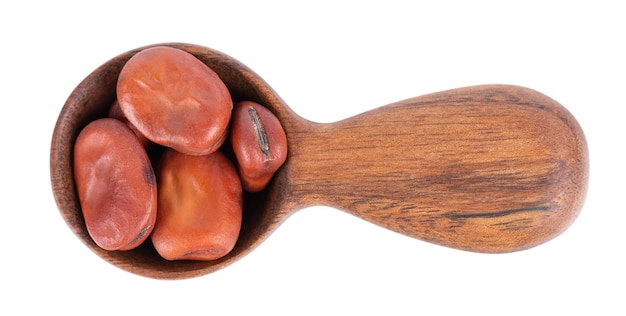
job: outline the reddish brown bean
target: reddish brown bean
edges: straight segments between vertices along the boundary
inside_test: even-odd
[[[116,99],[111,106],[108,112],[108,117],[112,118],[117,119],[127,124],[135,134],[144,148],[150,148],[153,143],[148,139],[130,123],[121,110],[119,103]]]
[[[217,150],[225,140],[232,111],[232,102],[229,91],[216,73],[194,56],[182,50],[163,46],[159,46],[143,50],[129,59],[122,69],[117,82],[117,96],[122,110],[127,118],[142,134],[155,143],[192,155],[205,155]]]
[[[183,154],[168,147],[162,156],[157,173],[159,184],[158,212],[156,224],[151,238],[155,248],[162,257],[169,260],[213,260],[224,256],[232,250],[238,238],[241,226],[243,201],[241,184],[235,168],[221,151],[202,156]]]
[[[287,141],[285,133],[277,117],[265,107],[257,103],[249,101],[243,101],[236,104],[233,115],[233,122],[231,128],[231,137],[232,147],[238,163],[239,172],[244,190],[251,192],[258,192],[265,188],[275,173],[286,160],[287,152]]]
[[[155,225],[157,202],[157,191],[155,175],[145,150],[132,130],[123,122],[109,117],[92,121],[80,132],[75,143],[74,154],[74,174],[78,196],[88,232],[97,245],[108,250],[129,250],[141,244],[149,235]]]

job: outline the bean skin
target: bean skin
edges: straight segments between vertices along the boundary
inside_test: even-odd
[[[111,106],[107,118],[91,122],[79,136],[75,145],[75,176],[86,225],[96,244],[107,250],[127,250],[136,247],[149,237],[158,254],[167,260],[216,260],[228,254],[235,246],[241,229],[243,206],[243,191],[256,192],[263,190],[286,159],[287,151],[286,135],[277,117],[262,105],[249,101],[241,101],[234,107],[229,91],[216,73],[189,53],[170,47],[160,46],[143,50],[130,58],[121,70],[116,87],[117,99]],[[219,150],[228,137],[232,140],[228,149],[235,164]]]
[[[275,173],[286,160],[287,152],[287,141],[285,133],[277,117],[265,107],[252,101],[241,101],[235,105],[231,130],[231,144],[238,163],[238,169],[244,190],[251,192],[258,192],[265,188]]]
[[[147,239],[155,225],[157,204],[157,191],[156,178],[149,159],[142,145],[135,134],[124,122],[111,118],[102,118],[89,123],[78,135],[74,149],[74,176],[78,195],[87,230],[96,244],[105,250],[128,250],[134,248]]]
[[[148,139],[130,123],[121,110],[119,103],[116,99],[111,106],[108,112],[108,117],[116,119],[121,121],[127,124],[136,135],[143,146],[147,149],[152,147],[153,143]]]
[[[156,224],[151,239],[158,253],[167,260],[214,260],[222,257],[231,251],[236,243],[241,229],[243,201],[241,184],[235,168],[220,150],[204,156],[182,154],[168,147],[163,154],[157,170],[159,184],[158,213]]]
[[[158,46],[143,50],[129,59],[120,72],[117,84],[117,96],[122,111],[127,118],[142,134],[155,143],[192,155],[205,155],[215,151],[222,145],[226,138],[233,105],[228,89],[216,73],[194,56],[182,50],[164,46]]]

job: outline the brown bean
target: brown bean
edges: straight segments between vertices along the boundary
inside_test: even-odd
[[[127,124],[135,134],[144,148],[149,148],[154,144],[148,139],[138,130],[130,123],[124,114],[121,110],[119,103],[116,99],[109,109],[108,113],[108,117],[112,118],[117,119]]]
[[[128,119],[142,134],[155,143],[192,155],[205,155],[217,150],[225,140],[233,104],[228,89],[216,73],[194,56],[182,50],[163,46],[158,46],[143,50],[129,59],[122,69],[117,82],[117,96],[122,110]]]
[[[75,143],[74,154],[74,175],[79,199],[88,232],[97,245],[108,250],[129,250],[141,244],[149,235],[155,225],[157,202],[157,191],[155,175],[147,155],[137,137],[127,125],[117,119],[103,118],[91,122],[80,132]]]
[[[249,101],[242,101],[236,104],[233,115],[233,120],[231,128],[231,137],[232,147],[238,163],[239,172],[244,190],[251,192],[258,192],[265,188],[275,173],[286,160],[287,152],[287,141],[285,133],[277,117],[265,107],[257,103]]]
[[[158,212],[156,225],[151,237],[155,248],[162,257],[169,260],[212,260],[222,257],[232,250],[237,241],[241,225],[243,201],[241,185],[235,168],[221,151],[202,156],[183,154],[168,147],[162,156],[157,173],[159,184]]]

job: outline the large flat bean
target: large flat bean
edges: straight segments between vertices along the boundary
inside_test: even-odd
[[[74,150],[74,175],[80,203],[88,232],[96,244],[107,250],[129,250],[141,244],[149,235],[153,228],[156,219],[157,193],[156,178],[148,157],[142,145],[133,131],[123,122],[109,117],[93,121],[84,128],[77,137]]]
[[[163,258],[170,260],[211,260],[220,258],[232,250],[238,238],[242,220],[243,201],[241,184],[235,168],[221,151],[202,156],[183,154],[168,147],[161,158],[157,171],[159,186],[158,217],[151,239],[156,249]]]

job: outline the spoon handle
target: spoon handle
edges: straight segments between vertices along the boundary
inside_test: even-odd
[[[501,85],[490,85],[457,89],[422,96],[395,103],[332,124],[321,124],[304,121],[290,122],[289,145],[289,163],[285,171],[289,182],[289,197],[291,204],[301,206],[324,205],[340,209],[373,223],[405,235],[445,246],[476,252],[505,252],[521,250],[540,244],[562,233],[577,217],[583,205],[588,181],[588,153],[585,137],[574,117],[561,105],[542,94],[522,87]]]

